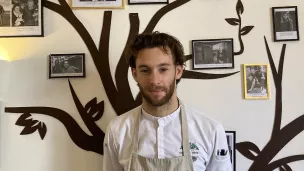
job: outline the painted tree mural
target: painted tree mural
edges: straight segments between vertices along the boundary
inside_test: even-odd
[[[250,166],[249,171],[272,171],[278,168],[282,171],[292,171],[291,166],[290,168],[289,163],[301,160],[304,160],[304,154],[300,155],[296,155],[287,157],[274,161],[272,161],[275,156],[282,150],[287,143],[288,143],[300,133],[304,130],[304,114],[294,120],[282,128],[281,129],[282,113],[282,87],[283,67],[285,55],[286,48],[286,44],[283,45],[280,58],[279,65],[277,70],[273,60],[273,58],[265,36],[264,39],[269,62],[271,69],[276,89],[275,113],[274,122],[271,138],[261,151],[253,142],[240,142],[236,144],[237,150],[244,156],[249,159],[253,161],[252,165]]]
[[[16,121],[16,125],[25,127],[20,134],[23,135],[31,134],[38,130],[42,140],[45,137],[47,130],[46,124],[40,121],[31,118],[32,114],[46,115],[55,118],[63,124],[74,143],[83,150],[91,151],[103,155],[103,148],[99,145],[103,143],[105,134],[96,123],[104,115],[104,105],[111,105],[118,116],[132,109],[141,103],[141,96],[133,97],[129,84],[128,77],[128,66],[126,62],[125,57],[128,48],[131,43],[139,33],[140,20],[137,13],[129,13],[130,28],[127,40],[116,69],[115,76],[116,87],[111,76],[109,62],[109,45],[112,16],[112,11],[104,11],[102,28],[99,43],[99,47],[95,44],[91,36],[83,25],[74,14],[65,0],[59,0],[59,4],[44,0],[43,3],[44,7],[53,11],[59,14],[69,22],[79,34],[86,45],[91,55],[101,80],[110,104],[106,104],[102,101],[98,102],[96,97],[91,100],[85,105],[81,103],[70,81],[68,81],[73,101],[82,119],[92,135],[86,134],[72,117],[65,111],[52,107],[35,106],[27,107],[6,107],[4,112],[11,113],[21,113],[21,117]],[[287,164],[291,162],[304,159],[304,155],[300,155],[289,157],[270,163],[271,159],[293,138],[303,130],[304,116],[300,117],[280,130],[282,110],[282,89],[281,85],[283,68],[283,63],[286,45],[283,46],[281,58],[278,72],[276,72],[272,59],[271,54],[265,39],[269,59],[277,90],[275,121],[273,132],[271,139],[264,149],[260,150],[257,146],[250,142],[243,142],[237,143],[237,150],[246,157],[254,161],[249,171],[270,171],[279,168],[283,171],[290,171],[291,169]],[[253,28],[253,26],[242,26],[242,20],[241,16],[245,10],[242,1],[238,0],[236,4],[236,8],[237,18],[226,18],[227,23],[233,26],[238,26],[238,37],[240,48],[234,55],[241,55],[244,51],[244,45],[242,37],[248,34]],[[151,33],[157,24],[165,14],[183,5],[185,5],[191,0],[177,0],[164,6],[156,12],[142,33]],[[231,76],[239,72],[220,74],[214,74],[184,70],[183,79],[218,79]],[[193,55],[190,54],[185,56],[187,61],[191,59]],[[255,152],[257,155],[252,154],[251,151]]]

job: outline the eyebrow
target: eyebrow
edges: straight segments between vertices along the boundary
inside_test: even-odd
[[[171,65],[167,63],[162,63],[158,65],[158,67],[169,66]],[[149,66],[145,65],[139,65],[138,68],[149,68]]]

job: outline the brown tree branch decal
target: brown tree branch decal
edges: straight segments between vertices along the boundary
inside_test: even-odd
[[[265,36],[264,38],[267,53],[275,84],[276,90],[276,94],[275,115],[274,124],[271,137],[269,141],[263,149],[261,150],[254,144],[250,142],[241,142],[236,144],[237,150],[244,156],[249,159],[254,161],[248,171],[270,171],[274,170],[278,168],[282,171],[293,171],[288,164],[295,161],[304,160],[304,155],[297,155],[288,157],[271,162],[274,157],[281,151],[287,143],[288,143],[300,133],[304,130],[304,115],[299,117],[288,124],[281,129],[282,109],[282,83],[283,67],[286,48],[286,43],[282,47],[278,70],[277,72],[267,41]],[[251,153],[255,152],[256,154]]]
[[[120,57],[115,74],[115,85],[111,75],[109,63],[109,45],[112,16],[112,11],[105,11],[103,17],[103,21],[100,38],[99,46],[97,47],[88,31],[75,15],[65,0],[59,0],[59,4],[44,0],[44,6],[49,9],[57,13],[66,19],[71,24],[82,39],[89,50],[110,103],[117,115],[120,115],[139,105],[141,101],[141,96],[139,95],[134,99],[132,95],[127,76],[128,74],[128,65],[125,59],[126,52],[132,42],[139,33],[140,20],[137,13],[129,13],[130,27],[129,34],[123,51]],[[104,114],[104,101],[97,102],[97,98],[93,98],[84,107],[81,103],[70,81],[68,81],[72,97],[76,107],[82,119],[92,135],[89,135],[84,132],[73,118],[65,111],[51,107],[42,107],[38,106],[26,107],[6,107],[4,112],[11,113],[22,113],[15,125],[23,126],[24,128],[20,135],[31,134],[38,130],[42,140],[45,136],[47,131],[46,125],[42,122],[37,120],[29,119],[33,114],[37,114],[50,116],[60,121],[65,126],[70,137],[77,146],[85,150],[94,152],[103,155],[103,149],[102,145],[104,140],[104,132],[98,127],[96,123]],[[164,15],[177,8],[191,1],[189,0],[177,0],[164,6],[157,11],[150,21],[143,33],[151,33]],[[183,78],[196,79],[217,79],[231,76],[239,72],[226,73],[224,74],[215,74],[196,72],[188,70],[184,70]],[[191,59],[191,55],[186,55],[187,60]]]
[[[238,0],[236,7],[236,10],[238,18],[226,18],[225,20],[231,25],[235,26],[239,26],[238,29],[238,37],[240,45],[240,50],[238,52],[234,52],[234,55],[241,55],[244,51],[244,44],[242,38],[242,36],[246,35],[252,30],[254,26],[248,26],[242,27],[242,23],[241,14],[243,14],[244,10],[244,8],[243,4],[241,0]]]

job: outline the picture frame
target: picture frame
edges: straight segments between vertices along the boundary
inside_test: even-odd
[[[298,13],[297,6],[285,6],[281,7],[272,7],[273,28],[273,30],[274,42],[285,41],[299,41],[300,39],[299,31],[298,18]]]
[[[64,78],[81,77],[85,77],[86,75],[85,68],[85,54],[83,53],[75,53],[71,54],[50,54],[49,57],[49,79],[56,78]]]
[[[269,99],[270,97],[269,70],[269,65],[267,64],[244,64],[243,68],[244,70],[244,98],[247,99]]]
[[[193,70],[202,69],[217,69],[234,68],[234,56],[233,39],[231,38],[228,38],[224,39],[214,39],[196,40],[192,40],[192,48],[193,58],[192,62]]]
[[[236,171],[236,146],[235,148],[236,142],[236,131],[225,131],[227,140],[228,147],[230,156],[230,160],[233,168],[233,171]]]
[[[128,0],[128,5],[138,5],[153,4],[169,4],[169,0]]]
[[[71,9],[123,9],[125,8],[124,1],[125,0],[103,0],[105,1],[97,0],[69,0],[69,5]]]
[[[43,10],[44,0],[0,0],[0,38],[26,37],[44,37],[44,30],[43,23],[44,25],[43,16]],[[23,9],[21,12],[21,7]]]

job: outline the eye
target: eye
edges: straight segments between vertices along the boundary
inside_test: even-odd
[[[168,69],[169,68],[160,68],[160,72],[166,72]]]
[[[147,73],[149,71],[146,69],[141,69],[140,72],[143,73]]]

